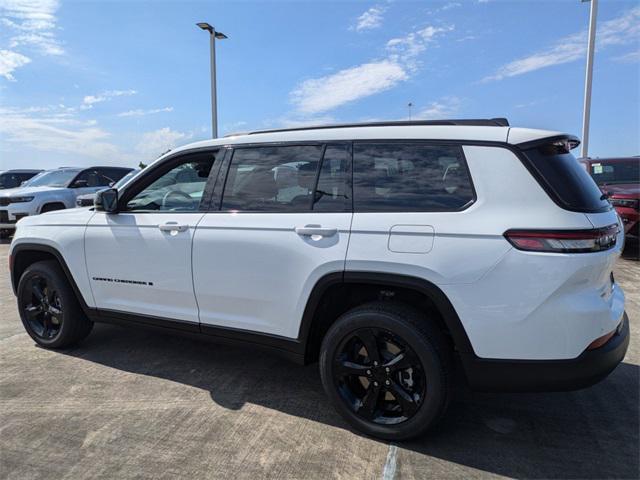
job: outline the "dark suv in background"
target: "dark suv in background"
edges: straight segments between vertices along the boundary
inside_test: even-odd
[[[640,236],[640,214],[639,210],[640,200],[640,156],[621,158],[583,159],[580,160],[602,191],[609,196],[610,201],[624,222],[625,235],[637,238]]]
[[[0,172],[0,190],[4,189],[15,188],[19,187],[22,183],[30,179],[42,171],[43,170],[31,169],[15,169],[11,170]]]

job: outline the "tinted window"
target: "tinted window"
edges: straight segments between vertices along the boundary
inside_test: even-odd
[[[166,211],[189,212],[198,211],[208,177],[214,162],[214,153],[196,157],[192,155],[185,158],[184,162],[175,166],[154,181],[128,201],[126,207],[127,211]]]
[[[127,174],[131,171],[123,168],[99,168],[97,170],[100,175],[104,177],[106,181],[108,181],[107,185],[112,186],[120,180]]]
[[[624,184],[629,183],[636,184],[640,183],[640,159],[631,159],[627,160],[607,161],[598,162],[593,160],[590,165],[591,169],[591,175],[598,185]]]
[[[8,173],[0,175],[0,188],[14,188],[19,186],[23,182],[22,177],[18,174],[11,173]]]
[[[572,154],[555,145],[551,144],[524,151],[525,155],[530,162],[539,179],[559,204],[571,210],[594,212],[607,210],[610,206],[606,199],[601,199],[602,193],[587,171],[575,158]]]
[[[99,170],[92,169],[90,170],[86,170],[79,174],[77,178],[74,181],[72,187],[96,187],[107,186],[111,185],[113,181],[110,177],[106,176]]]
[[[294,146],[239,148],[234,151],[223,194],[222,210],[270,212],[279,212],[308,211],[311,204],[311,196],[322,151],[322,146],[309,145],[311,146]]]
[[[354,192],[355,210],[360,212],[373,211],[405,212],[416,211],[448,211],[461,209],[471,203],[474,197],[471,181],[465,163],[461,148],[456,146],[433,146],[429,145],[392,143],[388,144],[358,144],[354,144]]]
[[[350,153],[348,145],[344,145],[334,146],[330,145],[326,147],[317,184],[314,203],[312,207],[314,211],[335,212],[339,212],[351,209],[351,199],[348,190],[348,173]]]

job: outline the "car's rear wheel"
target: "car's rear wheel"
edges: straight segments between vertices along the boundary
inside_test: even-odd
[[[23,325],[27,332],[39,345],[49,348],[63,348],[68,347],[85,338],[91,331],[93,324],[86,316],[80,306],[73,290],[63,272],[55,261],[43,261],[35,263],[28,267],[22,275],[18,285],[17,294],[19,311]]]
[[[353,309],[338,319],[329,330],[323,341],[320,358],[320,370],[324,388],[332,403],[339,413],[355,428],[369,435],[391,440],[403,440],[420,435],[441,418],[449,402],[451,367],[450,352],[444,337],[436,325],[420,312],[408,306],[386,302],[376,302]]]

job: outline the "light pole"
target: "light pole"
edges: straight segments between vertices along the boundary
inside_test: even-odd
[[[211,74],[211,104],[212,126],[212,137],[216,139],[218,135],[217,122],[217,99],[216,76],[215,42],[216,39],[220,40],[229,38],[221,32],[217,32],[214,27],[205,22],[201,22],[196,25],[203,30],[209,31],[210,37],[210,58],[211,66],[210,64]]]
[[[410,101],[407,105],[409,113],[409,121],[413,120],[412,119],[412,111],[413,103],[411,102]]]
[[[581,150],[581,158],[588,158],[589,129],[590,125],[590,110],[591,104],[592,82],[593,66],[595,45],[596,29],[596,24],[598,0],[591,0],[590,10],[589,29],[588,37],[587,60],[586,68],[585,87],[583,111],[582,139]],[[583,3],[590,0],[581,0]]]

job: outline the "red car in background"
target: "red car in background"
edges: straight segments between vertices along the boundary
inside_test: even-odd
[[[625,234],[636,238],[640,236],[640,156],[623,158],[579,159],[603,192],[609,195],[609,199],[624,222]]]

